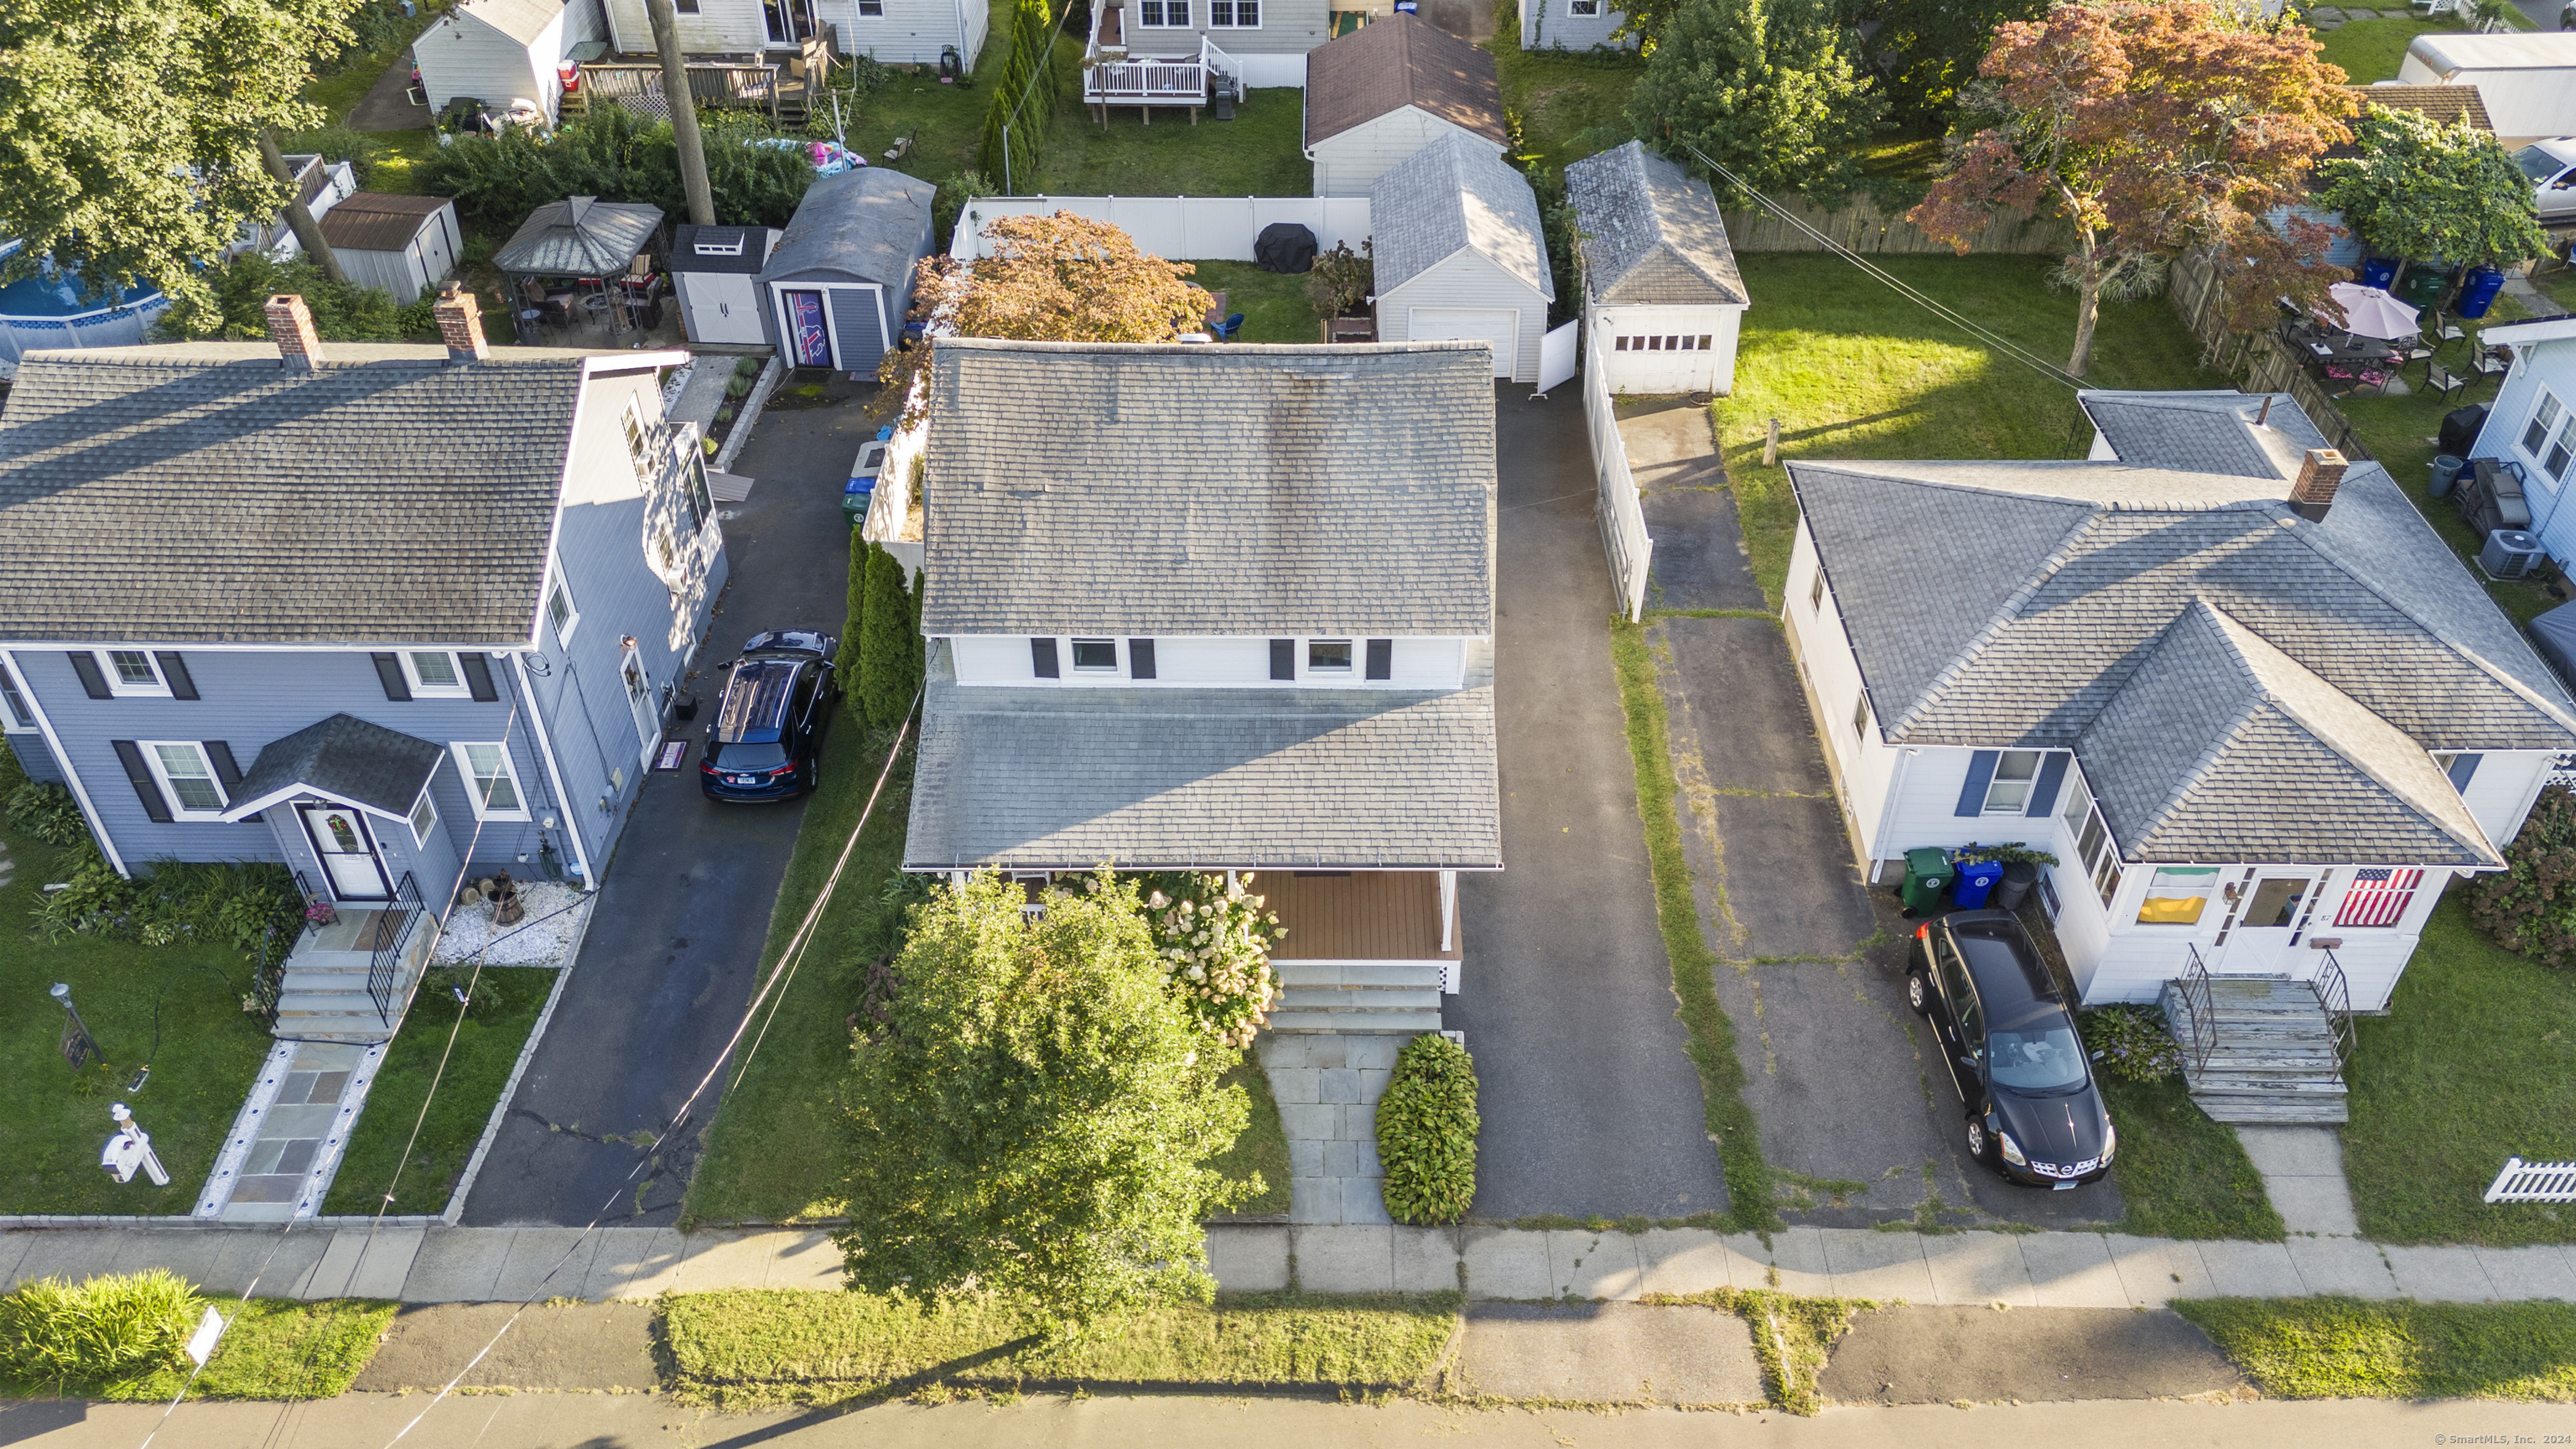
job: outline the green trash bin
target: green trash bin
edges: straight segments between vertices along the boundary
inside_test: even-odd
[[[1954,871],[1946,852],[1938,847],[1910,849],[1906,854],[1906,872],[1899,890],[1907,917],[1938,908],[1941,896],[1953,879]]]
[[[2411,263],[2393,293],[2402,302],[2421,308],[2437,304],[2456,273],[2456,268],[2430,263]]]

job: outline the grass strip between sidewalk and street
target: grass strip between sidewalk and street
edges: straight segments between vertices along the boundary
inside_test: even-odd
[[[1030,1318],[998,1299],[964,1297],[934,1309],[859,1292],[745,1290],[666,1296],[659,1322],[676,1399],[727,1410],[909,1396],[931,1400],[959,1391],[1008,1391],[1041,1385],[1254,1386],[1392,1390],[1417,1384],[1439,1363],[1457,1329],[1461,1297],[1452,1293],[1350,1297],[1292,1293],[1221,1295],[1213,1306],[1185,1305],[1139,1311],[1076,1340],[1045,1342]]]
[[[2173,1302],[2173,1310],[2203,1330],[2266,1396],[2285,1399],[2356,1398],[2423,1400],[2472,1398],[2576,1403],[2576,1304],[2552,1301],[2444,1304],[2325,1297],[2302,1299],[2224,1298]]]
[[[357,1299],[306,1301],[260,1298],[242,1302],[217,1300],[213,1305],[232,1319],[216,1350],[188,1392],[191,1399],[286,1401],[333,1398],[343,1393],[374,1356],[397,1309],[396,1303]],[[58,1384],[0,1380],[0,1399],[71,1397],[117,1402],[170,1402],[188,1378],[188,1364],[102,1383]]]
[[[332,1214],[433,1214],[442,1212],[479,1143],[501,1093],[556,983],[555,968],[485,968],[477,990],[497,994],[498,1005],[457,1020],[457,1003],[438,985],[423,986],[390,1046],[327,1195],[323,1211]],[[431,980],[464,982],[463,973],[441,970]],[[383,1200],[390,1184],[396,1195],[391,1205]],[[407,1164],[401,1161],[407,1142],[412,1153]],[[441,1053],[447,1054],[443,1078],[439,1073]]]
[[[1771,1289],[1741,1289],[1725,1287],[1687,1295],[1645,1294],[1640,1302],[1655,1307],[1702,1306],[1737,1315],[1746,1322],[1772,1405],[1809,1418],[1820,1412],[1824,1401],[1817,1387],[1834,1347],[1861,1313],[1881,1306],[1873,1300],[1803,1297]]]
[[[1701,1079],[1707,1128],[1717,1144],[1729,1195],[1729,1215],[1735,1228],[1764,1232],[1778,1227],[1770,1169],[1763,1158],[1756,1119],[1742,1092],[1745,1080],[1732,1025],[1717,996],[1714,979],[1721,962],[1706,941],[1697,910],[1693,873],[1685,856],[1677,810],[1677,783],[1669,751],[1669,725],[1650,643],[1643,626],[1615,620],[1611,624],[1612,657],[1620,691],[1660,929],[1668,957],[1680,1018],[1688,1029],[1689,1053]]]

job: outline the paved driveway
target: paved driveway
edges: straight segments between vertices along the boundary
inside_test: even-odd
[[[603,879],[598,907],[572,977],[469,1199],[463,1220],[470,1224],[585,1223],[611,1200],[611,1220],[659,1226],[674,1221],[702,1130],[716,1115],[712,1088],[673,1148],[622,1190],[649,1141],[713,1063],[746,1003],[803,806],[719,807],[704,799],[695,785],[695,750],[681,773],[649,775]],[[874,432],[853,402],[833,407],[766,414],[735,466],[757,484],[724,522],[732,574],[700,661],[703,668],[728,660],[751,634],[771,628],[816,627],[839,633],[846,608],[847,531],[838,512],[841,487],[860,441]]]
[[[1668,610],[1746,610],[1743,616],[1666,615],[1652,625],[1682,800],[1685,849],[1696,877],[1703,930],[1720,958],[1716,987],[1735,1028],[1766,1158],[1781,1173],[1782,1209],[1791,1223],[1855,1226],[1916,1216],[1928,1203],[1946,1224],[2001,1219],[2053,1227],[2117,1220],[2124,1209],[2111,1181],[2060,1193],[2010,1187],[1964,1155],[1962,1103],[1902,994],[1910,923],[1887,891],[1865,889],[1854,863],[1810,712],[1783,634],[1753,579],[1703,408],[1641,405],[1622,423],[1655,541],[1653,606]],[[1831,1192],[1814,1183],[1860,1184]]]
[[[1444,1020],[1464,1032],[1480,1076],[1479,1217],[1505,1220],[1540,1214],[1677,1217],[1725,1207],[1723,1182],[1658,932],[1608,636],[1612,589],[1593,513],[1594,485],[1581,409],[1570,388],[1549,403],[1530,403],[1522,386],[1496,389],[1501,498],[1496,680],[1505,871],[1462,878],[1463,995],[1444,1002]]]

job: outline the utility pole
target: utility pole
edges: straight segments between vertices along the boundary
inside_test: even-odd
[[[285,211],[291,228],[299,240],[306,255],[330,282],[345,283],[347,279],[332,250],[323,238],[313,217],[301,198],[300,188],[295,177],[288,167],[270,128],[261,128],[257,139],[264,166],[270,175],[289,189]]]
[[[676,14],[672,0],[647,0],[646,6],[662,68],[665,97],[674,127],[678,162],[692,223],[703,226],[716,224],[700,132],[676,30]]]

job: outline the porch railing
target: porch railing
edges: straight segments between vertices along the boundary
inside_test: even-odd
[[[368,983],[369,995],[379,1013],[380,1022],[389,1027],[403,949],[413,928],[425,913],[425,905],[411,874],[406,872],[366,938],[366,948],[371,951]]]
[[[2334,1040],[2337,1077],[2340,1081],[2353,1053],[2356,1038],[2347,979],[2332,951],[2328,949],[2318,953],[2322,958],[2310,983],[2328,1017]]]
[[[1205,104],[1212,80],[1222,74],[1241,74],[1233,59],[1201,36],[1197,56],[1109,58],[1096,48],[1085,64],[1083,101],[1088,104]]]
[[[2189,1023],[2190,1040],[2186,1049],[2192,1058],[2190,1078],[2195,1080],[2205,1074],[2216,1040],[2214,1001],[2209,971],[2197,947],[2186,942],[2187,960],[2185,972],[2175,985]]]

